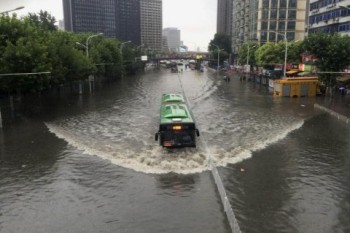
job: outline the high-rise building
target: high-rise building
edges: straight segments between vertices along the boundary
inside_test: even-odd
[[[232,27],[232,13],[233,0],[218,0],[217,11],[217,33],[224,33],[228,35],[231,35]]]
[[[160,52],[162,48],[162,0],[140,0],[140,15],[141,37],[141,43],[144,47],[155,51]]]
[[[346,34],[350,35],[350,0],[338,0],[330,1],[310,0],[309,14],[309,18],[307,27],[308,29],[308,33],[313,33],[319,31],[321,31],[329,33],[333,33],[338,32],[342,34]]]
[[[269,41],[274,42],[287,39],[287,41],[296,40],[303,40],[305,35],[305,27],[307,19],[307,6],[308,8],[307,0],[233,0],[232,38],[232,42],[233,52],[237,54],[240,47],[243,43],[254,39],[260,43],[265,43]]]
[[[138,46],[142,44],[149,49],[160,51],[162,40],[162,0],[63,0],[63,4],[65,28],[66,31],[81,32],[104,33],[105,36],[117,38],[124,41],[130,41]]]
[[[170,28],[164,28],[163,31],[163,35],[166,39],[167,43],[167,48],[171,51],[179,51],[179,50],[181,43],[181,32],[179,29],[172,27],[168,27]]]
[[[139,45],[141,44],[141,40],[140,7],[140,0],[111,0],[116,2],[115,10],[116,24],[116,37],[124,41],[132,41],[133,44]],[[103,1],[112,1],[110,0],[100,0]]]

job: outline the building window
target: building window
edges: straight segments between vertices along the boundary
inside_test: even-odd
[[[289,8],[296,8],[297,4],[297,0],[289,0]]]
[[[263,0],[262,6],[264,7],[262,8],[269,8],[269,0]]]
[[[287,4],[286,5],[286,0],[280,0],[280,8],[286,8]]]
[[[286,19],[286,10],[284,9],[280,9],[279,12],[279,19]]]
[[[290,30],[295,30],[296,22],[294,21],[288,21],[287,25],[287,29]]]
[[[266,25],[268,25],[267,21],[263,21],[261,25],[261,29],[263,30],[267,30],[268,26]]]
[[[270,30],[274,30],[275,32],[276,28],[276,21],[270,21]]]
[[[288,19],[296,19],[296,11],[294,10],[289,10],[288,13]]]
[[[278,29],[281,30],[285,30],[285,21],[279,21],[278,24]]]

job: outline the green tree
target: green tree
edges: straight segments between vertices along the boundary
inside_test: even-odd
[[[208,49],[211,53],[211,57],[212,57],[214,61],[219,55],[220,63],[221,63],[225,60],[227,60],[232,51],[231,45],[232,45],[231,37],[228,35],[224,33],[217,33],[214,35],[214,39],[210,41]]]
[[[319,77],[327,86],[334,86],[336,81],[337,74],[333,72],[339,72],[350,65],[350,37],[346,35],[342,36],[338,34],[314,33],[316,34],[311,34],[304,40],[303,47],[306,52],[316,57],[316,61],[315,63],[317,67],[320,72]]]
[[[287,53],[287,63],[299,63],[302,51],[302,42],[297,42],[291,41],[287,43],[287,51],[286,50],[286,42],[284,41],[280,41],[276,44],[271,42],[266,43],[258,49],[257,50],[255,54],[257,63],[260,65],[273,64],[283,64],[285,63],[285,59],[286,51]]]
[[[55,17],[51,16],[47,11],[42,11],[42,10],[37,14],[33,13],[29,13],[27,17],[24,18],[29,21],[29,23],[35,26],[36,27],[46,31],[57,31],[57,26],[55,25],[56,21]]]
[[[223,33],[217,33],[214,35],[214,39],[210,41],[208,50],[211,51],[216,51],[217,49],[216,45],[217,46],[228,54],[230,54],[232,51],[232,47],[231,49],[232,43],[231,36],[227,34]]]
[[[273,64],[278,62],[280,58],[279,59],[278,53],[279,55],[279,51],[277,47],[274,43],[270,42],[268,42],[258,48],[255,53],[256,61],[258,65],[262,66],[268,64]]]
[[[89,74],[95,72],[96,68],[88,58],[86,57],[85,52],[80,51],[76,46],[76,35],[69,32],[64,32],[58,31],[50,33],[46,40],[48,45],[49,61],[52,67],[52,73],[53,83],[59,83],[70,82],[87,78]]]
[[[249,54],[248,63],[251,64],[256,64],[255,53],[255,51],[259,48],[259,44],[255,41],[249,41],[246,43],[242,45],[238,53],[238,63],[242,65],[247,63],[248,51],[248,47],[249,49]]]

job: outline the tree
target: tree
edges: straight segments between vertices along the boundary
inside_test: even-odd
[[[209,51],[213,51],[217,50],[217,46],[228,54],[230,54],[232,51],[232,47],[231,49],[232,43],[230,35],[223,33],[217,33],[214,35],[214,39],[210,41],[209,46]]]
[[[277,47],[274,43],[270,42],[268,42],[258,48],[255,53],[256,61],[258,65],[262,66],[266,64],[271,64],[278,63],[279,59],[279,51]]]
[[[36,27],[41,29],[45,31],[57,31],[57,27],[55,25],[56,21],[55,17],[51,16],[47,11],[42,11],[42,10],[37,14],[33,13],[29,13],[27,17],[24,18],[29,21],[29,23],[35,26]]]
[[[211,57],[214,58],[213,61],[215,60],[216,61],[216,57],[220,57],[219,58],[221,64],[224,60],[227,60],[232,50],[231,45],[231,37],[228,35],[224,33],[217,33],[214,35],[214,39],[210,41],[208,49],[211,53]],[[214,63],[216,63],[215,62],[211,62]]]
[[[242,45],[244,46],[241,46],[239,51],[238,54],[238,63],[241,64],[246,64],[248,55],[248,47],[249,49],[249,54],[248,63],[251,64],[251,63],[254,64],[256,63],[255,55],[255,51],[258,49],[259,45],[256,41],[249,41],[246,43]]]
[[[337,74],[333,72],[339,72],[350,65],[350,37],[346,35],[342,36],[339,34],[328,34],[320,32],[320,33],[311,34],[304,40],[303,47],[306,52],[313,55],[317,58],[315,64],[320,72],[326,72],[319,74],[320,80],[325,82],[326,86],[334,86],[336,81]]]
[[[260,47],[255,53],[257,64],[261,65],[272,64],[284,64],[285,62],[286,48],[286,42],[284,41],[280,41],[276,44],[271,42],[269,42]],[[287,49],[287,63],[299,63],[300,61],[300,56],[302,52],[302,42],[294,42],[292,41],[287,43],[288,48]]]

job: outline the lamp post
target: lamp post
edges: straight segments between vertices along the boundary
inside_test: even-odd
[[[96,37],[102,35],[103,35],[103,33],[99,33],[94,35],[89,36],[86,40],[86,56],[89,57],[89,40],[94,37]]]
[[[124,44],[129,43],[131,43],[131,41],[127,41],[120,44],[120,55],[121,69],[122,73],[123,71],[123,56],[122,52]]]
[[[85,48],[86,52],[86,57],[89,58],[89,40],[94,37],[96,37],[102,35],[103,35],[103,33],[99,33],[94,35],[89,36],[86,40],[86,44],[85,45],[78,42],[76,42],[76,44],[81,46]],[[91,82],[93,82],[93,77],[95,76],[91,75],[89,77],[89,85],[90,92],[91,94],[92,90]],[[79,94],[82,94],[82,83],[80,79],[79,86]]]
[[[250,47],[248,43],[247,47],[248,45],[247,58],[246,65],[249,65],[249,62],[250,58],[249,60],[250,56]],[[257,46],[255,45],[253,46],[251,47],[254,48]]]
[[[220,49],[218,45],[212,44],[212,45],[216,47],[218,52],[217,65],[217,72],[219,72],[219,55]]]
[[[21,7],[18,7],[14,9],[9,10],[2,12],[0,12],[0,14],[4,14],[15,11],[20,10],[24,8],[24,6],[19,6]]]
[[[286,76],[286,72],[287,58],[288,46],[287,35],[287,31],[285,31],[284,34],[276,32],[274,33],[284,36],[285,44],[285,50],[284,65],[284,71],[283,73],[285,78]]]
[[[249,59],[250,61],[250,46],[248,42],[247,46],[248,50],[247,48],[247,54],[246,67],[246,71],[247,73],[250,72]],[[255,45],[253,46],[251,47],[254,48],[257,46]]]
[[[86,57],[89,57],[89,40],[94,37],[96,37],[102,35],[103,35],[103,33],[99,33],[94,35],[89,36],[86,40],[86,44],[85,45],[79,42],[75,42],[76,44],[81,46],[85,48],[86,52]]]

